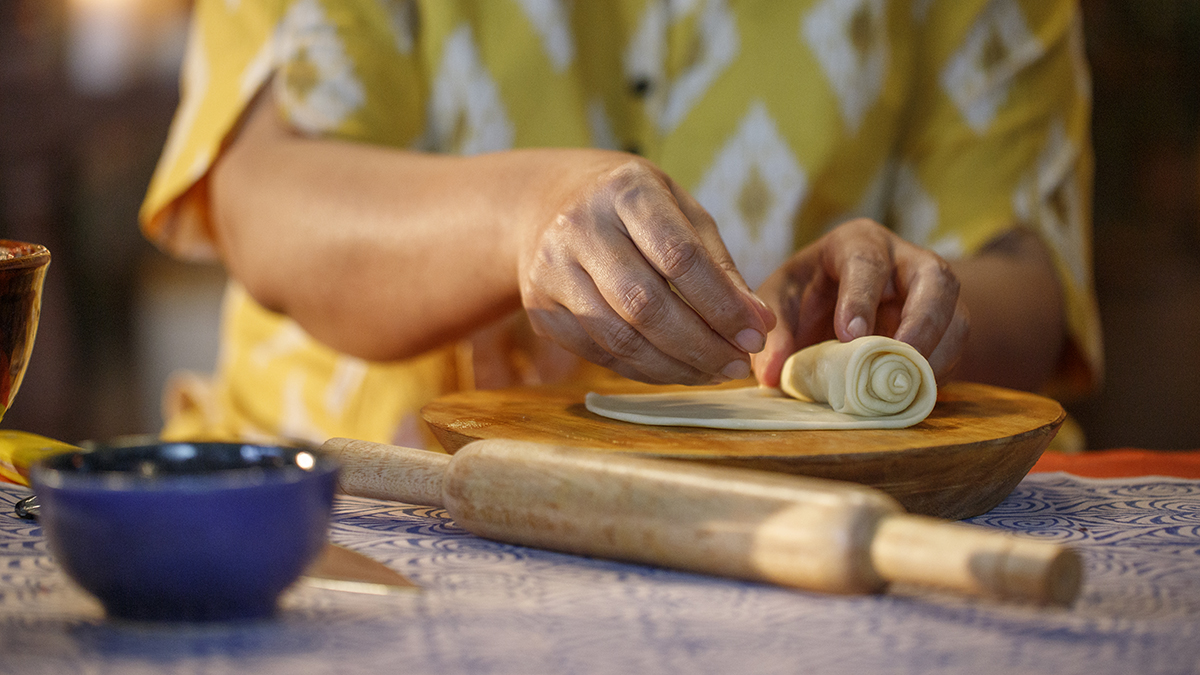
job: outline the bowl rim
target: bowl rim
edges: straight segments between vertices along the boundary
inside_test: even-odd
[[[49,249],[40,244],[0,238],[0,250],[16,248],[28,248],[33,250],[6,258],[0,257],[0,269],[16,269],[41,266],[49,262],[51,257]]]
[[[261,486],[293,484],[318,478],[337,471],[340,466],[333,456],[314,446],[241,442],[184,441],[164,441],[131,446],[98,446],[93,449],[82,449],[59,453],[39,459],[30,468],[30,482],[35,491],[39,489],[147,493],[172,491],[183,492],[211,492],[250,488]],[[165,446],[215,446],[213,445],[279,449],[293,451],[298,455],[304,452],[313,458],[313,466],[306,469],[294,464],[278,467],[249,466],[225,468],[203,473],[143,474],[132,471],[101,471],[84,473],[50,466],[55,463],[67,461],[67,458],[98,453],[125,453]]]

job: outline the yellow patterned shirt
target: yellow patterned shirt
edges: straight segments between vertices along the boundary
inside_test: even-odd
[[[1065,292],[1071,347],[1063,361],[1063,378],[1085,388],[1100,378],[1102,357],[1090,262],[1090,80],[1084,59],[1079,8],[1072,0],[259,0],[197,0],[183,73],[181,104],[142,211],[143,231],[164,249],[187,259],[213,256],[205,177],[251,99],[266,86],[284,118],[300,133],[434,152],[470,154],[533,146],[597,146],[639,152],[675,178],[714,216],[730,251],[750,285],[757,285],[791,253],[850,216],[869,216],[949,258],[970,255],[1001,233],[1020,225],[1041,235],[1051,251]],[[267,312],[232,283],[226,297],[220,364],[212,380],[181,379],[169,398],[176,403],[166,434],[219,437],[323,439],[337,435],[428,445],[417,416],[421,405],[444,392],[474,385],[471,365],[480,355],[454,345],[406,362],[370,363],[337,353],[315,342],[288,318]],[[520,360],[522,339],[504,327],[490,332],[492,353]]]

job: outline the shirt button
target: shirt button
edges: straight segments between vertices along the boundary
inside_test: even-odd
[[[641,98],[646,96],[650,91],[652,87],[652,81],[647,77],[640,77],[630,81],[628,84],[630,91],[634,96]]]

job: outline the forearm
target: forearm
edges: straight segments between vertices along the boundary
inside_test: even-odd
[[[420,154],[353,143],[298,137],[279,124],[270,105],[259,105],[214,170],[211,195],[219,244],[229,272],[264,306],[292,317],[317,339],[341,351],[373,360],[406,358],[467,334],[471,329],[519,307],[514,223],[527,216],[518,197],[541,168],[520,155],[468,158]]]
[[[1061,354],[1065,337],[1065,324],[1062,294],[1049,255],[1040,240],[1028,232],[1015,231],[1000,238],[977,256],[952,262],[951,266],[960,283],[960,294],[970,312],[970,333],[955,376],[962,379],[1033,391],[1039,390],[1053,373]]]

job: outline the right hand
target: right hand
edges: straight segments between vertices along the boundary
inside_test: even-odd
[[[556,173],[550,190],[538,192],[528,227],[519,236],[518,273],[522,301],[535,332],[585,358],[629,378],[650,383],[708,384],[746,377],[751,373],[749,354],[762,350],[776,317],[747,287],[719,236],[715,222],[693,198],[650,162],[621,152],[580,151]]]
[[[758,292],[780,314],[780,326],[770,334],[766,348],[754,360],[759,382],[766,386],[778,386],[784,361],[795,352],[822,341],[836,339],[844,342],[870,334],[884,335],[908,343],[926,357],[940,382],[950,373],[963,354],[970,328],[969,314],[952,267],[933,251],[911,244],[872,220],[858,219],[845,222],[795,254],[763,283]]]

